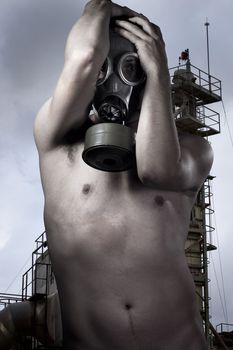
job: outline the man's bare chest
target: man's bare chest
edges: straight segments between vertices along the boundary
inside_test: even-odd
[[[47,207],[53,207],[53,211],[62,211],[66,216],[78,214],[85,215],[103,216],[104,215],[115,216],[126,213],[130,219],[133,216],[156,215],[158,212],[158,216],[180,214],[183,208],[190,206],[191,201],[188,197],[181,193],[170,192],[156,188],[149,188],[142,183],[137,176],[136,172],[111,173],[107,173],[90,169],[85,172],[80,169],[73,169],[65,174],[55,173],[49,185],[45,187],[45,195]]]
[[[63,241],[70,235],[78,240],[82,237],[105,237],[107,234],[109,239],[129,233],[131,238],[144,232],[149,241],[155,234],[160,235],[168,234],[176,227],[183,235],[188,224],[192,202],[190,198],[182,193],[171,192],[146,186],[138,179],[136,168],[129,171],[117,173],[109,173],[96,170],[86,165],[81,158],[82,147],[76,149],[71,160],[66,156],[59,153],[56,159],[56,154],[41,165],[43,185],[45,196],[45,213],[46,225],[52,235],[56,227],[56,236],[60,236]],[[71,242],[67,239],[66,243]]]
[[[100,172],[93,177],[93,173],[85,176],[81,176],[81,171],[70,176],[69,181],[66,179],[56,179],[59,183],[55,186],[54,191],[47,195],[45,210],[46,225],[50,233],[60,237],[64,244],[72,244],[73,247],[80,246],[80,242],[93,245],[97,247],[109,249],[128,244],[134,246],[135,242],[140,242],[141,248],[145,245],[145,250],[150,246],[152,241],[156,245],[166,244],[174,231],[174,227],[176,227],[176,235],[181,235],[183,240],[189,220],[190,211],[187,198],[183,195],[144,187],[137,178],[124,174],[107,174]],[[72,236],[72,241],[67,237]],[[56,232],[54,232],[54,227],[56,227]]]

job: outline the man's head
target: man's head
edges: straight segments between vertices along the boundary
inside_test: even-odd
[[[96,85],[96,91],[93,102],[93,108],[89,117],[95,125],[89,128],[86,133],[84,150],[82,154],[83,160],[89,165],[100,170],[113,172],[129,170],[134,164],[135,160],[135,137],[134,132],[136,131],[139,117],[145,79],[145,74],[142,69],[135,47],[132,43],[118,34],[114,30],[110,29],[110,48],[109,53],[99,73]]]
[[[143,71],[134,45],[114,31],[110,28],[110,51],[100,71],[97,83],[96,92],[93,103],[94,109],[96,112],[100,121],[124,124],[125,122],[127,125],[131,118],[133,118],[140,108],[141,102],[141,97],[144,87],[145,75]]]

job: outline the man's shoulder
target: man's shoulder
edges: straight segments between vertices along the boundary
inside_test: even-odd
[[[191,134],[187,132],[179,132],[179,139],[181,147],[183,147],[188,148],[191,152],[198,153],[200,156],[200,152],[205,154],[206,153],[211,153],[212,155],[212,148],[208,140],[201,136],[193,134]]]
[[[42,156],[48,153],[54,153],[54,151],[60,151],[62,150],[69,151],[70,148],[74,148],[78,144],[83,144],[85,139],[85,134],[88,128],[93,125],[90,119],[87,117],[85,122],[80,126],[74,126],[63,135],[63,138],[56,142],[56,140],[51,141],[51,137],[53,125],[52,117],[51,112],[51,97],[43,105],[39,111],[36,117],[34,125],[34,137],[39,154]]]

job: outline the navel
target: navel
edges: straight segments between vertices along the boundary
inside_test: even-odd
[[[163,197],[159,195],[157,195],[154,199],[154,200],[157,205],[157,206],[162,207],[164,206],[164,203],[165,201]]]
[[[131,310],[132,308],[132,304],[128,303],[125,304],[125,309],[127,310]]]
[[[82,193],[86,195],[90,192],[91,188],[90,184],[84,184],[84,185],[82,189]]]

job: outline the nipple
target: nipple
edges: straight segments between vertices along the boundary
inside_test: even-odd
[[[85,184],[82,189],[82,191],[84,194],[88,194],[90,192],[91,186],[89,184]]]
[[[159,196],[154,197],[156,198],[154,199],[156,204],[160,207],[162,207],[163,206],[165,201],[163,197],[158,195]]]
[[[125,309],[128,310],[130,310],[132,307],[132,305],[128,303],[125,304]]]

